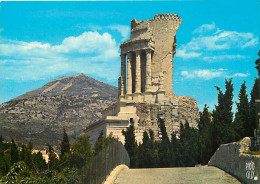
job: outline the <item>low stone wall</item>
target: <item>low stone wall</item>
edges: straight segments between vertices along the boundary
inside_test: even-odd
[[[249,184],[260,183],[260,156],[245,154],[244,153],[248,151],[251,143],[250,138],[246,137],[240,142],[236,142],[228,144],[222,144],[217,150],[210,160],[208,164],[208,165],[217,167],[236,177],[241,181],[244,183]]]

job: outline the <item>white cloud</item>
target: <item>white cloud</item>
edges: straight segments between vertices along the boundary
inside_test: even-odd
[[[204,24],[197,28],[193,31],[193,34],[200,34],[206,32],[212,31],[216,29],[216,25],[215,22],[210,23],[212,24]]]
[[[210,69],[198,69],[200,70],[188,71],[182,71],[181,74],[183,77],[190,79],[196,78],[200,78],[205,80],[209,80],[214,78],[223,76],[224,74],[225,73],[221,70],[217,70],[213,69],[209,70]]]
[[[71,36],[64,39],[60,45],[52,45],[49,43],[16,41],[12,40],[0,40],[0,71],[1,69],[0,78],[5,79],[15,79],[13,80],[21,79],[25,80],[38,79],[43,79],[60,75],[70,72],[71,73],[80,73],[93,74],[98,77],[106,78],[108,80],[115,80],[118,76],[118,72],[113,71],[109,68],[114,65],[118,65],[119,48],[116,42],[109,33],[105,33],[101,34],[97,32],[85,32],[78,36]],[[102,62],[102,65],[98,64]]]
[[[177,57],[180,57],[185,59],[195,57],[204,56],[204,60],[215,59],[209,55],[214,55],[214,56],[218,55],[217,51],[221,51],[223,52],[228,51],[231,49],[244,49],[248,47],[254,47],[258,45],[258,37],[249,32],[245,32],[229,31],[217,28],[214,22],[211,24],[204,24],[197,28],[193,31],[194,35],[192,39],[186,44],[181,45],[176,54]],[[234,57],[234,55],[228,56],[228,53],[223,56],[219,56],[218,59],[240,59],[244,56],[238,56],[238,55]]]
[[[240,77],[246,77],[250,75],[249,73],[236,73],[230,76],[226,76],[229,78]]]
[[[123,38],[122,40],[126,40],[129,36],[130,32],[130,27],[125,25],[112,25],[108,26],[109,29],[118,31],[121,35]]]
[[[196,52],[191,52],[187,53],[186,50],[187,49],[177,49],[176,56],[176,57],[180,57],[186,59],[195,58],[200,56],[201,54],[202,53]]]
[[[240,55],[219,55],[215,56],[204,56],[202,59],[206,61],[213,62],[223,60],[228,60],[233,59],[231,60],[236,59],[242,59],[246,58],[246,56]]]
[[[184,78],[189,79],[200,78],[198,79],[209,80],[214,78],[223,77],[227,78],[242,77],[246,77],[250,75],[249,73],[236,73],[231,75],[227,75],[227,69],[219,68],[221,69],[199,69],[191,71],[186,71],[188,70],[181,71],[181,74]]]

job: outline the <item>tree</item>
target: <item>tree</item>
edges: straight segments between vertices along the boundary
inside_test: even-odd
[[[205,164],[207,164],[213,153],[212,143],[212,139],[211,134],[212,136],[212,129],[211,116],[208,110],[208,106],[205,104],[203,111],[204,112],[200,112],[200,119],[198,124],[199,130],[199,162],[204,165]]]
[[[93,156],[93,151],[91,147],[91,145],[89,140],[89,136],[85,135],[84,133],[83,135],[79,136],[76,140],[71,146],[72,153],[77,155],[84,160],[85,163],[89,162],[90,160]]]
[[[53,147],[49,144],[47,144],[48,148],[48,154],[49,158],[48,165],[48,169],[52,170],[56,170],[60,168],[58,168],[59,166],[59,161],[55,152],[54,151]]]
[[[172,132],[171,139],[171,162],[170,166],[173,167],[178,167],[183,165],[182,160],[182,156],[181,149],[180,140],[175,136],[177,136],[176,133]]]
[[[5,157],[4,152],[0,147],[0,178],[6,174],[8,172],[9,168],[8,162]]]
[[[119,140],[115,138],[114,139],[112,132],[110,133],[108,137],[103,137],[103,131],[101,131],[97,141],[94,146],[94,152],[96,156],[101,150],[102,150],[109,144],[113,142],[115,142]]]
[[[39,150],[39,152],[32,154],[32,162],[33,168],[35,172],[39,172],[47,169],[47,165],[43,157],[41,152]]]
[[[225,80],[225,86],[226,90],[224,94],[219,87],[215,87],[219,93],[218,94],[218,105],[215,105],[215,110],[213,110],[213,146],[215,151],[221,144],[228,143],[234,141],[235,134],[233,120],[233,114],[232,110],[233,100],[233,89],[232,79],[228,79],[230,80]]]
[[[149,136],[146,130],[145,132],[144,130],[143,135],[143,142],[138,147],[138,168],[149,168],[154,167],[154,162],[153,155],[154,151],[152,143],[153,145],[153,143],[149,137]]]
[[[62,160],[65,156],[65,154],[70,154],[70,147],[69,138],[67,134],[65,129],[63,129],[63,138],[61,144],[61,158]]]
[[[198,130],[194,128],[189,127],[189,124],[186,120],[184,127],[182,123],[181,124],[180,128],[180,132],[181,156],[181,164],[183,164],[179,166],[196,166],[194,165],[198,163],[199,152],[198,143]]]
[[[170,154],[171,156],[170,149],[170,144],[166,129],[165,125],[164,120],[159,118],[158,122],[161,134],[162,134],[162,139],[159,145],[160,145],[159,148],[160,165],[160,167],[169,167],[170,165]]]
[[[27,166],[27,167],[31,169],[33,168],[32,161],[32,153],[33,145],[30,141],[25,147],[23,144],[22,149],[20,155],[22,161],[24,161],[24,162]]]
[[[260,49],[258,53],[259,58],[255,61],[256,66],[255,68],[257,69],[258,73],[258,77],[259,78],[255,79],[254,85],[250,94],[251,97],[250,102],[250,109],[249,122],[248,126],[250,130],[259,129],[259,120],[258,113],[259,109],[257,109],[256,99],[260,99]],[[249,134],[250,137],[254,136],[253,132],[251,131]],[[259,106],[258,108],[260,108]]]
[[[245,80],[244,82],[241,86],[239,96],[239,101],[240,102],[236,103],[237,107],[237,111],[235,115],[235,121],[236,136],[236,140],[238,140],[245,137],[246,136],[250,136],[250,133],[254,131],[250,129],[252,127],[248,126],[249,121],[250,109],[248,100],[248,96],[246,93],[246,84]]]
[[[130,167],[133,168],[137,167],[137,143],[135,139],[135,129],[133,125],[130,125],[125,132],[125,130],[122,130],[122,134],[124,135],[125,139],[125,147],[129,155],[130,159]]]
[[[10,149],[11,161],[11,165],[12,165],[17,162],[18,162],[19,158],[19,155],[18,148],[13,139],[12,137],[11,140],[11,145]]]

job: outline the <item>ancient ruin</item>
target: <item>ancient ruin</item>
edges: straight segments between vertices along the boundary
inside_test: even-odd
[[[196,100],[190,97],[184,96],[176,96],[173,92],[173,57],[176,52],[176,32],[181,24],[182,20],[177,14],[156,14],[152,20],[139,21],[134,18],[131,22],[131,36],[129,40],[121,44],[121,75],[118,80],[118,102],[103,111],[101,120],[93,124],[86,129],[85,133],[90,136],[91,142],[94,143],[97,139],[101,130],[105,135],[109,135],[112,131],[114,137],[118,137],[120,141],[124,142],[124,138],[121,131],[126,128],[131,124],[135,125],[137,143],[142,141],[143,131],[151,129],[154,131],[156,139],[160,137],[160,133],[158,125],[158,118],[164,119],[168,134],[169,136],[173,131],[178,134],[180,123],[188,122],[192,127],[196,127],[199,116]]]

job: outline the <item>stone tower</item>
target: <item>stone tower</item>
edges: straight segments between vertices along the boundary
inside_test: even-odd
[[[142,142],[143,131],[151,129],[154,131],[156,137],[160,138],[160,132],[158,126],[158,118],[164,119],[168,134],[169,136],[174,130],[177,134],[181,123],[189,122],[190,126],[196,127],[199,116],[196,100],[189,97],[177,96],[173,93],[173,57],[175,53],[176,43],[176,32],[183,20],[176,14],[156,14],[152,20],[139,21],[134,18],[131,22],[131,36],[129,40],[121,44],[121,75],[118,80],[118,102],[107,109],[103,111],[101,120],[88,127],[85,131],[94,143],[102,129],[105,135],[107,135],[112,132],[114,136],[119,138],[120,141],[124,142],[124,138],[121,133],[122,129],[127,128],[130,124],[134,124],[136,131],[136,138],[138,142]]]
[[[140,94],[145,93],[149,94],[164,90],[165,94],[172,94],[173,86],[173,55],[175,54],[176,40],[175,38],[176,32],[182,21],[180,17],[176,14],[157,14],[152,20],[138,21],[135,19],[131,21],[131,39],[121,44],[121,76],[119,80],[119,88],[121,98],[125,96],[129,99],[136,98],[140,99]],[[147,101],[147,99],[143,99],[141,100]]]

